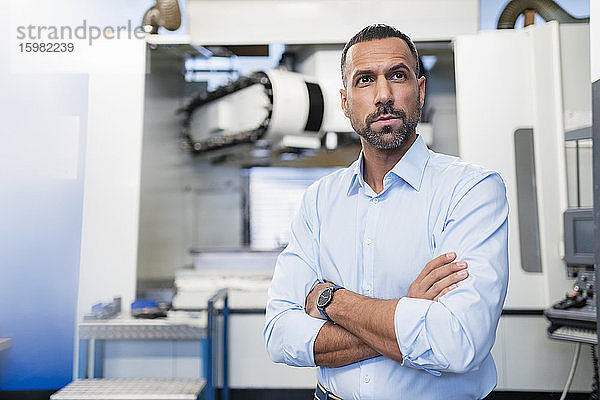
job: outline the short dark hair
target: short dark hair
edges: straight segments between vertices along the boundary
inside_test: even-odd
[[[345,87],[346,83],[344,73],[346,62],[347,51],[355,44],[368,41],[393,37],[401,38],[408,46],[412,55],[413,55],[415,63],[415,74],[418,79],[419,75],[419,60],[418,53],[415,46],[410,37],[395,28],[385,24],[373,24],[364,28],[352,37],[346,44],[342,52],[341,61],[341,69],[342,79]]]

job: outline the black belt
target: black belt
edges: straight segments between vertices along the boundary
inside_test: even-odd
[[[317,400],[342,400],[340,397],[336,396],[330,392],[325,389],[319,382],[317,382],[317,386],[315,392],[314,398]]]

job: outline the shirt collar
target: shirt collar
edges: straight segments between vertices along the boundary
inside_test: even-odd
[[[352,171],[352,174],[349,186],[347,191],[347,195],[350,196],[360,186],[362,186],[362,170],[363,156],[363,152],[361,149],[358,159],[353,163],[351,167]]]
[[[420,189],[425,169],[430,156],[429,151],[420,134],[415,141],[404,155],[393,168],[389,171],[387,175],[394,174],[401,178],[417,191],[421,190]],[[359,157],[354,163],[352,167],[352,174],[347,193],[348,196],[353,193],[358,186],[363,186],[363,175],[362,173],[364,156],[362,150]]]

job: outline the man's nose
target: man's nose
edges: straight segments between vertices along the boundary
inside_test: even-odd
[[[375,103],[376,106],[385,105],[391,105],[394,101],[391,89],[389,83],[386,79],[378,79],[376,84]]]

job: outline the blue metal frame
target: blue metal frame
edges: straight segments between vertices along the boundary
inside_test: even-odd
[[[104,364],[105,340],[101,339],[95,339],[94,346],[94,364],[90,372],[88,364],[89,350],[89,344],[91,339],[79,339],[78,364],[77,379],[96,378],[102,378],[104,374]]]
[[[220,313],[223,317],[223,333],[222,331],[223,349],[222,353],[223,359],[222,375],[223,385],[221,400],[229,400],[228,373],[228,320],[229,314],[227,289],[221,289],[208,300],[207,313],[208,313],[207,328],[207,353],[204,359],[206,382],[207,380],[205,400],[216,400],[215,360],[214,355],[218,353],[218,340],[216,340],[217,330],[217,318]],[[221,311],[215,307],[215,303],[223,299],[223,307]]]
[[[93,378],[100,378],[104,376],[104,362],[105,344],[105,340],[100,339],[96,339],[94,347],[94,363],[93,370],[91,376]]]
[[[87,378],[87,370],[88,348],[88,339],[79,339],[78,360],[78,365],[77,378],[82,379]]]

